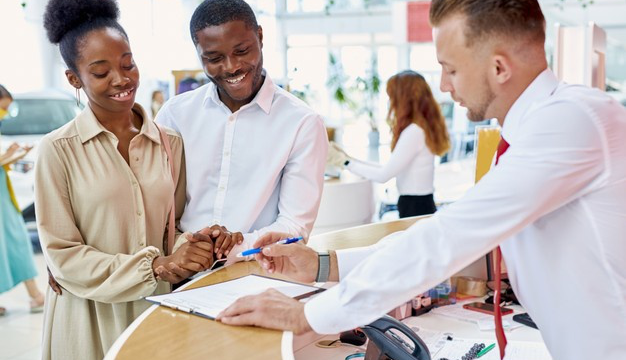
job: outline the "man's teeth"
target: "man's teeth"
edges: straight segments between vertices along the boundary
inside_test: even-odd
[[[129,95],[131,91],[125,91],[127,92],[123,92],[118,94],[113,95],[113,97],[119,98],[128,96]]]
[[[233,84],[235,84],[239,82],[245,78],[247,74],[244,74],[240,76],[240,77],[232,79],[226,79],[227,82]]]

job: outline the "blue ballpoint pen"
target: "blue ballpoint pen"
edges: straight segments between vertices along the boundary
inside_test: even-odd
[[[237,257],[243,257],[259,253],[262,251],[263,247],[258,247],[260,248],[255,248],[244,251],[237,254]],[[304,238],[300,236],[300,237],[289,238],[277,241],[275,244],[290,244],[299,241],[303,239]]]

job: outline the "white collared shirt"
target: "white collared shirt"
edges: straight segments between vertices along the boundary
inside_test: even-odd
[[[323,186],[327,144],[327,137],[322,118],[300,100],[277,86],[266,76],[263,85],[253,100],[233,113],[220,101],[215,84],[210,83],[197,89],[177,96],[168,101],[158,113],[156,121],[174,129],[182,135],[187,167],[187,204],[179,225],[183,231],[196,231],[206,226],[219,224],[233,231],[244,232],[244,244],[231,250],[229,258],[240,251],[248,249],[260,234],[270,231],[278,231],[308,237],[317,214]]]
[[[516,101],[505,118],[502,133],[511,146],[492,170],[460,200],[408,229],[371,247],[337,251],[341,283],[305,304],[305,316],[314,330],[321,333],[333,333],[369,323],[403,302],[441,282],[500,244],[515,293],[538,326],[554,360],[626,360],[626,109],[599,90],[559,83],[551,71],[545,69]]]
[[[400,195],[426,195],[433,194],[434,190],[433,184],[434,178],[434,163],[435,159],[434,155],[427,146],[425,140],[425,131],[415,123],[410,123],[401,133],[394,149],[391,154],[389,161],[384,165],[356,160],[352,161],[348,164],[347,169],[356,174],[368,179],[378,182],[383,183],[388,181],[397,176],[396,183]]]

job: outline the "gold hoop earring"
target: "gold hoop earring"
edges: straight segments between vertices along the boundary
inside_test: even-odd
[[[80,104],[80,88],[76,88],[76,97],[77,105],[79,108]]]

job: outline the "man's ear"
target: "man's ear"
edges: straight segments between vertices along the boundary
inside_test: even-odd
[[[82,82],[81,82],[79,77],[78,76],[74,71],[70,70],[66,70],[65,73],[67,79],[70,85],[77,89],[83,88],[82,87]]]
[[[497,54],[492,57],[492,64],[491,69],[493,77],[496,82],[501,85],[507,82],[512,76],[512,63],[508,57],[501,54]]]
[[[261,26],[258,26],[257,33],[257,35],[259,39],[260,45],[261,43],[261,48],[263,48],[263,31]]]

